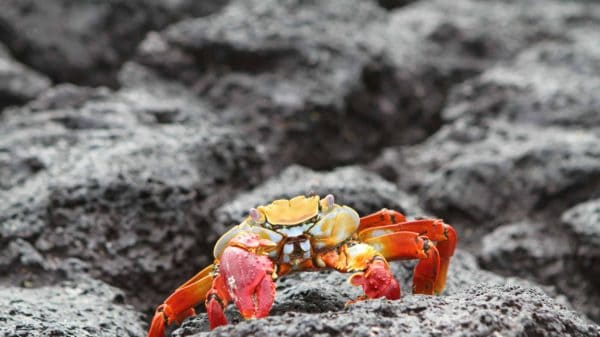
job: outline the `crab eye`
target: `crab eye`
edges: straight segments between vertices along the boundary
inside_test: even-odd
[[[335,199],[333,195],[332,194],[328,194],[326,197],[321,200],[320,205],[322,210],[327,210],[331,209],[334,205]]]
[[[263,214],[255,208],[251,208],[249,211],[249,216],[256,224],[260,224],[264,222],[266,220]]]
[[[249,214],[251,218],[255,221],[258,221],[260,218],[260,214],[259,214],[257,209],[256,208],[252,208],[249,210]]]

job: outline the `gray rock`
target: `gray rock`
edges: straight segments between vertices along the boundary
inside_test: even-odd
[[[22,104],[34,98],[40,93],[49,87],[50,83],[49,79],[33,70],[21,64],[12,58],[9,53],[1,43],[0,46],[0,113],[3,108],[10,105]]]
[[[382,7],[388,10],[391,10],[405,6],[411,3],[416,2],[416,0],[377,0],[376,3],[377,3]]]
[[[597,286],[600,278],[600,199],[594,199],[576,206],[566,211],[562,216],[562,220],[567,232],[572,237],[575,247],[574,251],[575,261],[580,270],[582,270],[591,284]],[[596,321],[600,321],[600,308],[597,306],[592,306],[594,314],[592,316]],[[600,298],[600,291],[597,291],[598,295]]]
[[[556,283],[557,279],[562,279],[564,271],[570,269],[564,264],[572,261],[573,245],[564,234],[558,235],[547,232],[544,225],[534,223],[523,222],[500,226],[482,238],[482,248],[479,254],[479,259],[483,266],[494,271],[500,271],[504,274],[515,275],[522,277],[528,277],[535,273],[537,278],[551,284]],[[545,235],[540,235],[543,231]]]
[[[419,196],[426,210],[444,218],[455,226],[461,234],[461,242],[477,253],[484,267],[508,275],[517,275],[546,284],[552,284],[578,308],[597,321],[597,304],[599,299],[595,253],[577,255],[577,235],[557,221],[565,210],[581,202],[598,197],[600,189],[600,159],[598,131],[598,101],[600,52],[594,38],[598,36],[597,23],[600,16],[598,8],[585,2],[547,2],[545,7],[534,6],[529,10],[517,10],[521,6],[527,6],[527,2],[499,2],[475,4],[498,14],[482,31],[503,21],[507,26],[496,33],[490,32],[489,46],[500,47],[496,54],[503,55],[502,62],[483,64],[483,73],[454,87],[442,112],[444,126],[426,141],[416,146],[389,148],[371,166],[388,179],[399,182],[400,188]],[[449,13],[465,7],[448,3]],[[528,26],[528,33],[513,34]],[[398,15],[410,16],[409,11],[401,10]],[[476,20],[466,21],[478,27]]]
[[[484,335],[521,336],[525,335],[546,336],[600,336],[600,329],[595,325],[591,324],[575,312],[569,310],[550,298],[538,288],[532,287],[518,280],[507,280],[479,269],[472,256],[459,251],[452,262],[449,274],[447,296],[412,295],[406,292],[399,301],[371,300],[344,307],[344,303],[353,295],[344,289],[351,287],[345,281],[345,274],[304,273],[302,277],[286,280],[286,284],[278,286],[277,300],[271,316],[265,319],[237,322],[213,331],[210,336],[250,335],[273,336],[304,336],[308,335],[331,336],[367,336],[375,334],[385,336],[480,336]],[[172,336],[208,336],[205,314],[184,321],[179,329],[175,330]],[[409,275],[404,268],[395,265],[396,276],[402,280]],[[287,303],[292,303],[290,310],[279,310]],[[338,303],[330,307],[328,299]]]
[[[144,329],[140,321],[141,315],[130,307],[122,304],[124,297],[122,292],[101,282],[88,279],[80,279],[75,282],[67,282],[55,285],[46,285],[42,287],[29,289],[14,287],[0,287],[0,335],[5,337],[22,336],[38,337],[45,336],[86,337],[107,337],[111,336],[136,337],[144,336]]]
[[[600,199],[595,199],[578,205],[568,210],[562,215],[562,219],[569,233],[574,236],[576,243],[579,257],[592,260],[600,258]],[[598,263],[589,263],[593,261],[588,261],[586,268],[598,267]],[[596,269],[596,277],[600,277],[600,269]]]
[[[213,1],[171,0],[167,1],[147,0],[122,1],[118,0],[95,2],[75,2],[68,0],[53,1],[13,0],[4,0],[0,14],[0,38],[20,61],[45,74],[57,82],[70,82],[95,85],[101,84],[116,85],[115,72],[122,62],[131,55],[138,43],[149,30],[162,28],[169,23],[186,17],[206,15],[217,10],[227,3],[226,1]]]
[[[163,76],[181,81],[219,109],[224,122],[239,125],[249,137],[266,144],[266,149],[273,159],[273,164],[295,162],[321,168],[351,161],[358,157],[368,158],[381,140],[394,135],[379,129],[386,125],[373,119],[382,116],[379,109],[372,110],[369,115],[348,112],[347,100],[361,78],[364,67],[382,53],[381,26],[387,20],[386,13],[371,2],[353,0],[350,5],[344,1],[310,2],[293,0],[283,1],[241,1],[233,3],[218,14],[209,17],[185,20],[169,27],[158,34],[149,34],[138,50],[136,61],[155,70]],[[389,118],[397,118],[390,110]]]
[[[249,137],[266,144],[266,150],[274,160],[273,164],[294,162],[313,168],[324,168],[373,159],[380,146],[420,142],[440,126],[442,109],[451,86],[478,74],[498,61],[508,59],[533,43],[569,38],[570,31],[563,30],[563,22],[589,16],[585,5],[551,1],[543,7],[527,2],[434,1],[419,2],[388,13],[376,7],[372,2],[354,1],[349,6],[347,1],[310,2],[293,0],[283,1],[236,1],[215,16],[181,21],[156,34],[149,34],[138,50],[135,61],[169,78],[181,81],[220,110],[223,119],[244,129]],[[395,4],[381,0],[383,7]],[[125,77],[121,84],[129,84]]]
[[[164,92],[149,92],[134,89],[114,92],[103,89],[83,89],[70,86],[59,86],[21,109],[7,110],[0,123],[0,176],[2,180],[0,196],[0,268],[3,282],[39,285],[68,273],[71,267],[130,291],[133,301],[141,305],[155,305],[182,280],[181,275],[191,274],[208,261],[206,257],[212,247],[207,240],[212,210],[236,189],[249,186],[259,179],[262,160],[255,147],[246,142],[233,130],[211,125],[207,112],[183,95],[172,96]],[[72,258],[80,261],[71,266],[63,267]],[[22,270],[15,277],[14,270]]]
[[[563,210],[600,193],[600,139],[597,133],[589,132],[508,124],[504,122],[491,122],[478,125],[459,120],[443,128],[426,142],[413,147],[387,151],[376,165],[383,171],[394,171],[400,186],[409,191],[413,191],[422,197],[428,209],[454,223],[470,225],[468,230],[482,233],[503,223],[525,219],[529,217],[552,220],[560,216]],[[465,238],[472,234],[465,232]]]
[[[384,208],[393,209],[410,216],[425,215],[417,205],[415,199],[397,189],[397,187],[374,174],[356,166],[344,167],[327,172],[316,172],[300,166],[290,166],[279,175],[268,180],[250,192],[242,193],[215,211],[219,226],[228,226],[237,224],[248,214],[248,210],[261,204],[267,204],[273,200],[314,193],[323,197],[331,192],[335,197],[336,203],[345,204],[354,208],[362,215],[366,215]],[[219,233],[223,233],[228,227],[219,227],[214,230]]]
[[[593,269],[598,264],[597,256],[591,255],[577,255],[577,245],[568,231],[538,223],[520,222],[499,227],[482,238],[482,250],[477,254],[482,267],[503,275],[518,276],[547,285],[552,285],[561,293],[566,295],[573,307],[583,312],[594,321],[599,322],[600,318],[597,304],[600,300],[600,293],[595,284],[598,276]],[[572,213],[568,213],[569,219],[574,219]]]
[[[589,24],[573,29],[569,23],[569,38],[539,43],[521,53],[514,61],[488,69],[481,75],[455,88],[449,98],[447,107],[442,116],[449,121],[464,117],[480,120],[485,119],[500,119],[520,124],[531,124],[549,126],[561,126],[574,129],[600,129],[600,101],[597,96],[600,86],[600,47],[594,41],[600,37],[596,26]],[[591,10],[588,15],[600,18],[600,12]]]

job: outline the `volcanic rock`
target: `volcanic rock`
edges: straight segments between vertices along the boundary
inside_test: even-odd
[[[44,76],[14,60],[4,46],[0,43],[0,113],[3,108],[10,105],[22,104],[34,98],[40,93],[50,86],[50,81]]]
[[[187,275],[208,262],[206,251],[211,248],[205,234],[211,211],[236,189],[251,185],[260,175],[261,157],[254,146],[247,143],[233,130],[214,126],[203,116],[209,114],[185,98],[138,90],[114,92],[104,89],[85,89],[69,86],[60,86],[24,107],[5,111],[0,124],[0,175],[3,179],[0,192],[0,258],[1,274],[12,284],[43,284],[50,275],[63,274],[65,261],[78,260],[77,269],[132,292],[147,305],[153,300],[157,303]],[[17,275],[22,279],[15,280],[14,270],[21,270]],[[186,117],[197,115],[198,122]]]
[[[71,82],[92,85],[116,85],[116,70],[132,53],[148,31],[161,28],[170,23],[186,17],[206,15],[219,10],[228,1],[209,1],[179,0],[158,1],[154,0],[120,0],[83,2],[67,0],[49,1],[21,0],[3,0],[0,15],[0,41],[4,43],[20,61],[41,72],[58,82]]]
[[[393,170],[397,182],[406,190],[413,191],[421,197],[427,209],[455,223],[468,224],[471,231],[482,231],[495,228],[499,224],[523,219],[539,217],[549,220],[556,218],[566,209],[599,193],[600,189],[600,136],[592,132],[573,132],[558,128],[542,128],[524,125],[514,125],[503,122],[490,122],[483,125],[476,125],[459,120],[442,129],[423,144],[398,150],[388,150],[377,163],[385,173]]]
[[[555,11],[538,9],[541,19],[532,20],[521,5],[512,3],[492,4],[497,16],[488,16],[489,4],[483,5],[475,1],[462,1],[460,7],[443,1],[419,2],[388,14],[370,2],[352,1],[352,6],[346,1],[311,2],[293,0],[283,1],[233,2],[221,12],[209,17],[184,20],[156,34],[150,34],[140,46],[135,60],[165,77],[179,80],[224,112],[220,117],[243,128],[249,136],[265,144],[274,164],[293,161],[316,169],[374,158],[374,150],[384,145],[414,143],[422,140],[440,126],[440,113],[450,86],[476,75],[495,62],[510,57],[531,43],[563,35],[558,25],[562,17],[554,18]],[[570,8],[567,13],[583,11],[578,7]]]
[[[140,322],[140,314],[128,306],[123,305],[124,296],[121,291],[95,280],[83,278],[76,281],[66,282],[55,285],[47,285],[37,288],[1,287],[0,293],[0,335],[8,337],[15,336],[29,336],[33,337],[52,336],[77,337],[111,337],[115,336],[132,337],[142,337],[145,331]]]

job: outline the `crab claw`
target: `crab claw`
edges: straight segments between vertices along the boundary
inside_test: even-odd
[[[357,273],[352,275],[348,281],[353,285],[358,286],[358,285],[362,286],[366,296],[369,298],[375,298],[384,297],[391,300],[400,299],[400,289],[398,281],[392,275],[386,262],[380,258],[375,258],[363,273]]]
[[[230,246],[225,249],[220,261],[220,274],[222,275],[230,297],[236,305],[241,314],[245,319],[266,317],[269,313],[274,300],[275,292],[275,284],[273,280],[273,262],[265,255],[261,253],[264,249],[272,248],[275,244],[271,241],[262,239],[251,233],[246,233],[233,239]]]

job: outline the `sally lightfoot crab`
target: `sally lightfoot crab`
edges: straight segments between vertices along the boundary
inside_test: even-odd
[[[390,271],[387,260],[420,259],[414,270],[413,283],[413,293],[424,294],[440,294],[445,286],[447,269],[457,241],[455,230],[440,219],[407,220],[404,214],[391,210],[384,209],[361,218],[351,207],[335,204],[333,195],[328,195],[322,199],[318,196],[300,196],[287,200],[276,200],[269,204],[251,209],[247,218],[220,237],[214,248],[214,263],[201,271],[174,291],[157,309],[147,337],[163,337],[165,326],[174,323],[180,324],[185,318],[195,314],[194,307],[204,300],[211,329],[228,323],[223,310],[229,302],[234,302],[244,319],[267,317],[275,298],[275,279],[292,271],[306,271],[330,268],[343,272],[355,272],[349,279],[350,284],[363,287],[364,295],[355,300],[383,297],[394,300],[400,298],[400,287]]]

